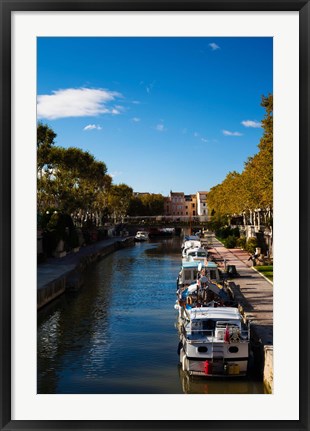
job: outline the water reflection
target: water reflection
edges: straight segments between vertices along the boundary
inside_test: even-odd
[[[261,383],[251,379],[243,377],[227,379],[223,378],[214,378],[210,379],[194,376],[190,376],[179,367],[178,370],[183,392],[187,394],[258,394],[263,393],[264,390]]]

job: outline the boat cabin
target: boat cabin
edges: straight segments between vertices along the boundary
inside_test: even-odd
[[[188,261],[184,258],[182,262],[182,267],[178,277],[178,285],[189,285],[196,282],[197,278],[197,275],[200,270],[200,268],[205,270],[205,275],[212,281],[216,282],[220,282],[220,275],[218,267],[214,262],[206,261],[202,261],[198,260]]]
[[[189,248],[185,250],[185,256],[183,257],[187,258],[188,261],[194,260],[195,261],[203,261],[207,259],[207,252],[204,248],[198,247],[196,248]]]
[[[230,342],[236,342],[240,340],[248,340],[249,333],[248,328],[243,322],[243,318],[238,309],[234,307],[220,307],[218,308],[206,307],[191,309],[188,313],[189,320],[186,326],[186,330],[190,338],[200,336],[212,337],[212,339],[220,341],[229,341],[224,338],[228,336]]]

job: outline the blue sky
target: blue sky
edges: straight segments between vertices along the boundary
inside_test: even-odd
[[[45,37],[37,40],[37,91],[38,97],[37,112],[38,120],[48,125],[57,133],[56,144],[65,148],[73,146],[89,151],[98,160],[105,162],[114,184],[125,183],[136,191],[167,194],[171,191],[182,191],[188,194],[207,190],[224,180],[228,172],[235,170],[241,172],[248,157],[256,154],[263,129],[259,126],[265,111],[260,105],[262,96],[272,92],[273,58],[272,38],[223,37],[219,38],[175,37],[171,38],[161,37],[97,37]]]

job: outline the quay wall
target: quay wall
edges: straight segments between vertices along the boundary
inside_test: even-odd
[[[263,379],[266,391],[269,393],[273,393],[273,346],[264,346],[264,370]]]
[[[60,277],[42,288],[37,290],[37,309],[41,308],[42,307],[58,297],[59,296],[65,292],[66,288],[66,277]]]
[[[264,324],[264,321],[254,320],[252,323],[252,306],[245,298],[240,289],[240,285],[236,284],[233,282],[229,282],[229,286],[240,311],[243,316],[245,321],[251,321],[251,332],[250,345],[254,360],[255,368],[259,376],[263,381],[267,393],[273,393],[273,349],[272,340],[273,338],[270,332],[270,325]]]
[[[263,328],[259,325],[251,325],[251,337],[250,344],[254,359],[255,368],[258,374],[263,381],[266,393],[273,394],[273,345],[265,344],[263,333],[264,332]]]
[[[131,245],[134,241],[133,237],[127,237],[96,249],[92,252],[82,256],[77,256],[75,264],[73,268],[64,271],[57,274],[55,271],[55,279],[46,283],[37,290],[37,309],[40,309],[64,293],[68,290],[78,290],[83,284],[83,275],[86,269],[91,265],[97,262],[106,256],[120,249]]]

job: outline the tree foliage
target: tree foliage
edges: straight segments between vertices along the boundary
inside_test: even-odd
[[[109,205],[112,210],[113,216],[115,221],[119,219],[123,220],[127,213],[130,205],[130,201],[133,193],[133,189],[125,184],[120,184],[118,185],[112,185],[108,198]]]
[[[229,172],[223,182],[217,185],[211,189],[207,196],[207,201],[210,213],[219,217],[236,214],[248,213],[257,209],[271,211],[273,207],[273,97],[270,93],[266,98],[263,95],[261,104],[265,109],[265,116],[262,122],[264,133],[258,145],[258,153],[248,159],[245,163],[243,173]]]
[[[81,222],[86,221],[94,217],[98,220],[100,220],[112,211],[108,208],[109,195],[112,185],[112,180],[111,176],[107,174],[107,168],[104,162],[98,161],[88,152],[75,147],[71,147],[66,149],[55,145],[55,140],[56,134],[46,125],[39,123],[37,129],[37,205],[38,213],[44,213],[48,208],[52,207],[61,212],[77,215]]]
[[[147,193],[149,194],[144,194],[140,196],[134,196],[131,198],[130,205],[128,211],[128,215],[133,216],[151,216],[162,215],[164,211],[164,197],[160,194],[155,194]]]

